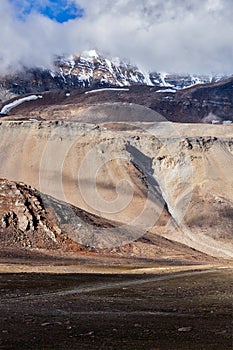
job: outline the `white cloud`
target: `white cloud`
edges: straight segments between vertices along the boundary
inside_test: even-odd
[[[28,65],[33,64],[46,66],[52,63],[53,54],[74,53],[93,48],[113,56],[119,56],[150,70],[210,73],[208,72],[232,73],[233,51],[233,42],[232,38],[233,28],[232,16],[233,10],[233,0],[102,0],[89,1],[85,0],[75,0],[84,9],[85,17],[60,24],[36,13],[32,14],[23,22],[17,19],[17,15],[6,0],[1,0],[0,17],[1,21],[0,62],[0,69],[5,69],[9,64],[22,63]]]

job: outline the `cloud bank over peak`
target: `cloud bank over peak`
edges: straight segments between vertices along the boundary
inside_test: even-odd
[[[233,27],[232,17],[233,11],[233,2],[229,0],[99,0],[92,1],[80,0],[60,0],[60,6],[71,6],[76,16],[63,18],[62,23],[58,21],[47,11],[41,11],[36,7],[22,16],[23,5],[28,5],[29,0],[21,0],[21,13],[14,2],[19,0],[1,0],[0,16],[1,22],[0,61],[0,71],[6,71],[9,66],[19,67],[23,65],[28,66],[38,66],[51,67],[55,55],[79,53],[84,50],[96,49],[113,57],[125,58],[145,69],[152,71],[185,72],[198,73],[233,73],[233,43],[232,39]],[[43,0],[49,7],[54,1],[52,0]],[[33,2],[38,4],[41,0]]]

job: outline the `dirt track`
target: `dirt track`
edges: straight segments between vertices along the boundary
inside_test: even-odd
[[[162,349],[203,349],[232,350],[232,295],[231,291],[232,269],[220,269],[177,273],[166,275],[140,275],[117,274],[113,275],[105,274],[4,274],[0,275],[1,287],[1,315],[1,336],[0,349],[133,349],[138,350],[143,348],[147,350]]]
[[[151,283],[153,282],[168,281],[172,279],[183,278],[198,275],[213,273],[219,271],[219,268],[206,269],[200,270],[200,266],[196,272],[197,267],[191,269],[186,272],[182,272],[174,273],[171,272],[168,274],[157,276],[155,277],[151,276],[147,278],[136,278],[132,280],[125,280],[121,282],[117,281],[118,282],[110,282],[100,283],[100,284],[87,287],[81,287],[70,289],[61,290],[54,292],[45,293],[39,294],[31,294],[26,296],[22,296],[14,298],[14,301],[18,301],[25,300],[23,301],[32,300],[39,300],[39,299],[68,296],[82,294],[93,292],[103,291],[111,289],[137,286],[143,284]],[[221,267],[221,270],[233,271],[233,268],[227,267]],[[8,300],[1,299],[1,303]],[[152,268],[147,270],[152,271]]]

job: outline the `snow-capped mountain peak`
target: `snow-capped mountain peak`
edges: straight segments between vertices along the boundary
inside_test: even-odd
[[[193,85],[214,82],[221,80],[221,77],[217,76],[182,74],[177,74],[162,72],[148,72],[117,57],[113,58],[106,57],[95,50],[84,51],[80,54],[59,56],[55,59],[53,68],[49,70],[39,68],[29,69],[9,75],[0,78],[0,99],[4,99],[1,89],[6,95],[6,91],[15,94],[34,93],[51,90],[64,89],[68,90],[82,88],[125,87],[135,85],[145,85],[163,87],[177,90],[192,86]]]

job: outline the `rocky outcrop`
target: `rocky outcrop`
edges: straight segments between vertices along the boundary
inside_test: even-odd
[[[42,193],[35,189],[21,182],[15,182],[4,179],[0,179],[0,247],[11,247],[52,250],[61,249],[65,251],[74,251],[78,252],[84,250],[98,248],[112,246],[106,243],[113,235],[117,236],[121,232],[117,224],[98,217],[85,211],[49,196]],[[107,229],[110,236],[103,237]]]
[[[43,258],[47,256],[54,257],[79,257],[87,254],[93,257],[93,255],[100,258],[105,255],[113,257],[142,258],[148,258],[152,260],[177,261],[188,262],[203,261],[214,261],[213,259],[204,254],[190,248],[186,246],[164,238],[153,233],[148,233],[142,237],[131,241],[122,245],[122,231],[119,224],[104,219],[39,192],[35,189],[22,183],[13,182],[5,179],[0,179],[0,244],[1,256],[22,257],[29,257],[34,259]],[[124,235],[126,239],[127,233],[124,228]],[[118,244],[115,244],[118,237]]]
[[[0,179],[0,239],[2,244],[7,246],[12,245],[27,248],[42,248],[57,249],[59,246],[59,241],[56,237],[62,232],[55,224],[48,220],[45,210],[38,192],[27,186],[22,183],[9,182],[5,179]]]

